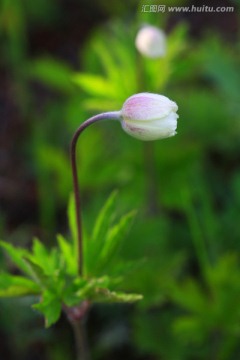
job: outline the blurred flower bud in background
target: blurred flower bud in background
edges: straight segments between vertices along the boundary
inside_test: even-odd
[[[164,57],[166,53],[166,36],[164,32],[160,29],[154,26],[148,25],[146,25],[139,30],[136,37],[135,43],[136,47],[141,54],[147,57],[152,58]]]
[[[178,117],[177,112],[178,108],[177,104],[166,97],[161,95],[148,93],[139,93],[128,98],[124,103],[121,111],[122,127],[128,134],[138,139],[147,141],[165,138],[173,136],[176,134],[177,122]]]

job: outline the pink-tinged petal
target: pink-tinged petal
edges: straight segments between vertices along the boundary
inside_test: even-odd
[[[178,116],[176,112],[178,108],[177,104],[166,97],[161,95],[148,93],[141,93],[132,96],[125,101],[121,113],[123,129],[130,135],[141,140],[154,140],[172,136],[176,134],[177,122]]]

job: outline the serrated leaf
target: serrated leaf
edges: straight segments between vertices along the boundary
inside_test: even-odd
[[[24,249],[16,247],[6,242],[2,241],[0,241],[0,246],[6,251],[8,255],[11,259],[22,271],[28,275],[31,275],[31,272],[27,264],[24,259],[24,255],[25,257],[28,253],[28,251]]]
[[[120,246],[121,243],[124,239],[128,230],[129,230],[129,226],[132,220],[136,213],[135,211],[132,211],[127,214],[121,217],[120,221],[112,227],[109,230],[98,259],[98,262],[103,266],[112,260]]]
[[[73,300],[74,298],[77,303],[86,299],[91,300],[89,301],[94,300],[96,292],[99,287],[105,287],[109,286],[111,281],[108,276],[104,276],[100,278],[93,278],[86,280],[87,279],[77,278],[73,283],[72,288],[71,290],[74,295]]]
[[[34,255],[39,261],[44,262],[48,257],[49,259],[49,254],[46,248],[41,241],[40,241],[36,238],[34,238],[32,250]]]
[[[115,219],[115,215],[116,199],[117,193],[115,190],[110,196],[101,210],[98,216],[94,226],[92,236],[86,245],[86,269],[88,274],[97,275],[103,274],[103,270],[106,271],[106,266],[112,264],[115,255],[116,255],[129,227],[130,223],[132,219],[135,214],[135,211],[130,212],[120,218],[120,219],[116,224],[112,225],[112,224]]]
[[[78,292],[81,289],[85,287],[88,283],[89,282],[85,279],[81,278],[76,278],[68,284],[63,291],[63,295],[62,293],[63,298],[63,302],[68,306],[74,306],[78,304],[83,299],[79,297]]]
[[[69,306],[76,305],[82,301],[87,299],[91,302],[99,302],[103,303],[116,302],[134,302],[142,299],[142,295],[136,294],[126,294],[122,292],[115,292],[110,290],[109,288],[117,285],[121,279],[117,278],[111,278],[107,276],[104,276],[99,278],[93,278],[88,280],[78,279],[74,282],[70,288],[65,292],[64,297],[64,302]]]
[[[40,288],[37,284],[32,281],[31,280],[21,276],[16,276],[5,273],[1,273],[0,276],[0,297],[16,297],[30,295],[34,295],[39,294],[41,289]]]
[[[107,276],[103,276],[99,278],[82,279],[84,278],[77,278],[64,290],[63,295],[63,300],[68,306],[72,306],[77,304],[84,300],[94,301],[99,288],[105,288],[114,285],[119,282],[117,278],[110,278]]]
[[[61,314],[61,302],[57,296],[49,291],[46,291],[43,295],[42,301],[40,303],[33,305],[33,308],[39,311],[44,315],[45,319],[45,327],[49,327],[55,323],[59,318]]]
[[[60,250],[62,254],[64,261],[66,265],[66,272],[71,275],[76,275],[77,273],[77,262],[75,258],[72,244],[68,241],[61,235],[59,234],[57,237],[58,242]]]
[[[111,222],[113,218],[114,210],[116,202],[117,193],[119,193],[117,191],[113,191],[107,200],[100,212],[97,218],[93,229],[92,240],[95,241],[99,241],[99,239],[103,238],[106,233]]]
[[[32,254],[27,254],[26,259],[30,260],[32,264],[34,264],[38,266],[46,276],[55,275],[57,275],[61,268],[61,261],[58,250],[54,248],[50,251],[46,248],[42,242],[35,238],[33,243]]]
[[[93,229],[92,235],[89,241],[86,245],[86,255],[87,271],[92,273],[97,265],[98,257],[100,252],[103,247],[107,232],[114,218],[115,214],[115,207],[116,203],[117,191],[114,191],[109,197],[104,205],[100,211],[95,222]]]
[[[43,288],[45,288],[45,285],[47,281],[47,277],[44,273],[42,268],[37,264],[30,259],[29,256],[25,258],[25,260],[31,270],[32,277],[36,283],[37,283]]]
[[[114,292],[107,289],[98,289],[98,295],[100,295],[99,299],[97,296],[95,299],[96,302],[113,303],[115,302],[120,303],[124,302],[125,303],[130,303],[138,301],[143,299],[143,296],[139,294],[129,294],[121,292]]]

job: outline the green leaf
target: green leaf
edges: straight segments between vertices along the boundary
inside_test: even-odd
[[[35,238],[33,243],[32,254],[27,254],[26,259],[30,260],[32,264],[34,264],[38,266],[46,276],[52,276],[57,275],[59,271],[60,271],[62,266],[59,251],[55,248],[54,248],[50,251],[48,251],[41,241],[40,241],[36,238]]]
[[[28,71],[30,76],[40,81],[50,87],[56,90],[60,91],[64,93],[69,93],[73,92],[74,88],[71,81],[72,71],[65,63],[49,58],[43,58],[34,61],[30,63]]]
[[[60,250],[62,254],[64,261],[66,265],[66,272],[71,275],[76,275],[77,273],[77,262],[74,255],[74,250],[72,244],[68,241],[61,235],[59,234],[57,237],[58,242]]]
[[[1,273],[0,276],[0,297],[17,297],[22,296],[39,294],[40,292],[40,287],[35,283],[29,279],[26,278],[21,276],[16,276],[5,273]]]
[[[86,286],[88,285],[88,280],[81,278],[76,278],[70,282],[63,290],[62,296],[63,300],[64,303],[69,306],[74,306],[80,303],[80,301],[84,300],[84,298],[81,298],[81,294],[80,293],[80,297],[78,292]]]
[[[222,41],[217,37],[213,37],[208,38],[204,44],[203,42],[204,47],[202,50],[202,63],[207,74],[215,81],[218,86],[218,88],[232,100],[236,101],[239,97],[240,92],[239,90],[240,78],[239,69],[239,65],[236,60],[237,58],[232,49],[227,43]],[[211,48],[210,53],[207,49]]]
[[[179,25],[174,28],[171,32],[168,37],[167,58],[169,62],[173,60],[179,56],[182,52],[182,51],[186,49],[186,44],[188,43],[187,36],[188,28],[186,24],[187,23],[180,23]]]
[[[109,197],[104,205],[100,211],[95,222],[93,229],[92,235],[88,243],[87,241],[85,255],[86,253],[86,267],[87,272],[94,273],[94,269],[99,265],[98,262],[99,255],[104,245],[108,230],[115,216],[116,199],[117,195],[117,191],[114,191]]]
[[[96,242],[97,241],[101,240],[107,232],[113,218],[116,203],[117,191],[113,191],[112,193],[107,200],[100,212],[97,218],[93,229],[92,240]]]
[[[39,260],[40,264],[42,262],[47,262],[45,261],[49,258],[49,254],[46,248],[41,241],[36,238],[35,238],[33,242],[33,249],[32,247],[33,253],[35,258]]]
[[[80,299],[84,299],[86,298],[91,300],[94,298],[95,294],[100,287],[108,287],[110,283],[110,280],[108,276],[102,276],[104,277],[97,278],[93,278],[87,281],[87,282],[84,287],[82,287],[76,292],[77,296],[79,296]]]
[[[68,218],[69,226],[73,240],[74,244],[74,254],[76,254],[75,256],[77,256],[77,230],[76,213],[75,206],[74,194],[71,194],[69,199],[68,208]]]
[[[108,81],[115,85],[115,98],[124,101],[128,97],[133,94],[137,92],[137,81],[135,67],[136,66],[135,59],[135,52],[132,48],[132,46],[127,46],[126,42],[123,42],[122,39],[118,39],[115,35],[115,37],[109,40],[109,44],[106,44],[105,40],[101,39],[96,40],[93,45],[93,49],[96,53],[104,69],[107,76]]]
[[[25,261],[24,258],[28,253],[28,251],[24,249],[15,247],[12,245],[6,242],[2,241],[0,241],[0,246],[6,251],[8,255],[15,264],[26,274],[31,276],[31,271],[29,267]]]
[[[115,268],[111,269],[111,275],[115,277],[116,276],[120,276],[125,278],[128,275],[136,272],[136,270],[138,270],[142,268],[144,264],[146,265],[147,260],[144,258],[142,258],[142,259],[130,261],[122,260],[117,261],[117,263],[114,262],[114,267]]]
[[[208,301],[207,296],[202,288],[199,283],[192,279],[188,279],[183,282],[183,284],[171,284],[171,295],[170,295],[176,303],[185,309],[189,311],[191,311],[198,314],[208,310]]]
[[[87,273],[93,275],[98,275],[103,274],[102,271],[106,271],[106,266],[110,267],[114,260],[114,258],[118,251],[122,242],[125,237],[131,221],[135,214],[135,210],[121,217],[117,223],[113,225],[112,224],[115,219],[116,214],[115,213],[117,192],[115,190],[110,196],[101,210],[98,216],[93,229],[92,235],[86,245],[85,257],[86,269]]]
[[[139,294],[129,294],[121,292],[114,292],[107,289],[98,289],[97,295],[98,293],[99,297],[96,297],[95,300],[96,302],[113,303],[115,302],[120,303],[124,302],[125,303],[130,303],[138,301],[143,299],[143,296]]]
[[[57,296],[53,293],[49,291],[46,291],[43,295],[42,301],[40,303],[33,305],[33,308],[39,311],[44,315],[45,319],[45,327],[49,327],[56,322],[59,318],[61,314],[61,302]]]
[[[121,279],[119,278],[111,278],[107,276],[103,276],[99,278],[92,278],[87,280],[80,278],[76,279],[64,292],[63,301],[69,306],[73,306],[78,304],[82,301],[87,299],[92,302],[133,302],[142,299],[142,296],[137,294],[123,294],[125,293],[111,291],[109,288],[112,288],[118,284]]]
[[[112,51],[109,51],[109,46],[106,42],[101,39],[93,39],[95,40],[92,45],[93,51],[97,54],[98,60],[100,60],[102,66],[109,80],[116,83],[117,78],[118,80],[119,68],[117,68],[116,63],[112,55]]]
[[[173,330],[180,338],[185,339],[190,339],[191,342],[198,342],[203,341],[203,334],[208,332],[207,331],[203,329],[199,320],[196,316],[182,316],[178,318],[177,318],[173,326]]]
[[[95,97],[90,97],[82,101],[82,106],[87,110],[91,110],[91,111],[95,110],[102,111],[112,111],[117,109],[121,107],[122,106],[122,102],[117,100],[106,99],[102,99]]]
[[[108,263],[113,260],[113,258],[116,254],[129,229],[130,224],[132,220],[136,213],[136,211],[132,211],[127,214],[121,217],[120,221],[109,229],[104,243],[102,249],[98,258],[98,260],[102,266],[104,266]]]
[[[31,270],[32,277],[36,283],[37,283],[43,288],[47,287],[46,286],[47,280],[48,279],[46,275],[45,275],[42,267],[38,265],[34,259],[32,261],[31,256],[32,255],[28,255],[25,259],[26,262]]]
[[[54,192],[56,189],[57,196],[63,197],[64,201],[69,192],[71,188],[72,181],[70,172],[68,172],[69,161],[66,153],[55,146],[48,144],[44,143],[44,141],[39,138],[39,140],[40,144],[34,144],[36,148],[35,153],[36,160],[38,163],[39,171],[38,176],[40,177],[39,182],[41,183],[46,176],[47,180],[47,184],[49,187],[49,179],[52,178],[52,185],[54,182]],[[39,134],[36,136],[41,137],[43,135]]]
[[[105,97],[108,99],[111,98],[116,99],[116,95],[117,91],[115,84],[112,83],[103,77],[97,75],[82,73],[83,74],[78,73],[80,74],[76,74],[73,78],[73,82],[77,85],[78,85],[85,91],[91,95]]]

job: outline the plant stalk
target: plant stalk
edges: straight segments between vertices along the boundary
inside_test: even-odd
[[[65,313],[67,317],[67,319],[71,326],[73,330],[75,340],[76,352],[77,355],[76,360],[90,360],[90,355],[86,333],[85,325],[86,321],[85,322],[90,306],[90,302],[86,300],[81,303],[81,304],[77,306],[69,307],[67,305],[63,304],[62,306]]]
[[[82,233],[81,210],[81,203],[79,186],[77,169],[76,152],[77,142],[80,135],[86,128],[96,122],[103,120],[120,120],[120,113],[118,110],[113,112],[108,112],[96,115],[90,118],[81,124],[74,134],[71,142],[70,153],[71,163],[73,182],[73,186],[75,202],[76,221],[77,227],[77,249],[78,255],[77,259],[78,265],[78,272],[79,276],[83,276],[84,263],[83,262],[83,244]]]
[[[87,343],[86,331],[85,330],[85,325],[82,320],[80,320],[71,323],[74,334],[76,347],[77,360],[90,360],[89,351]]]

